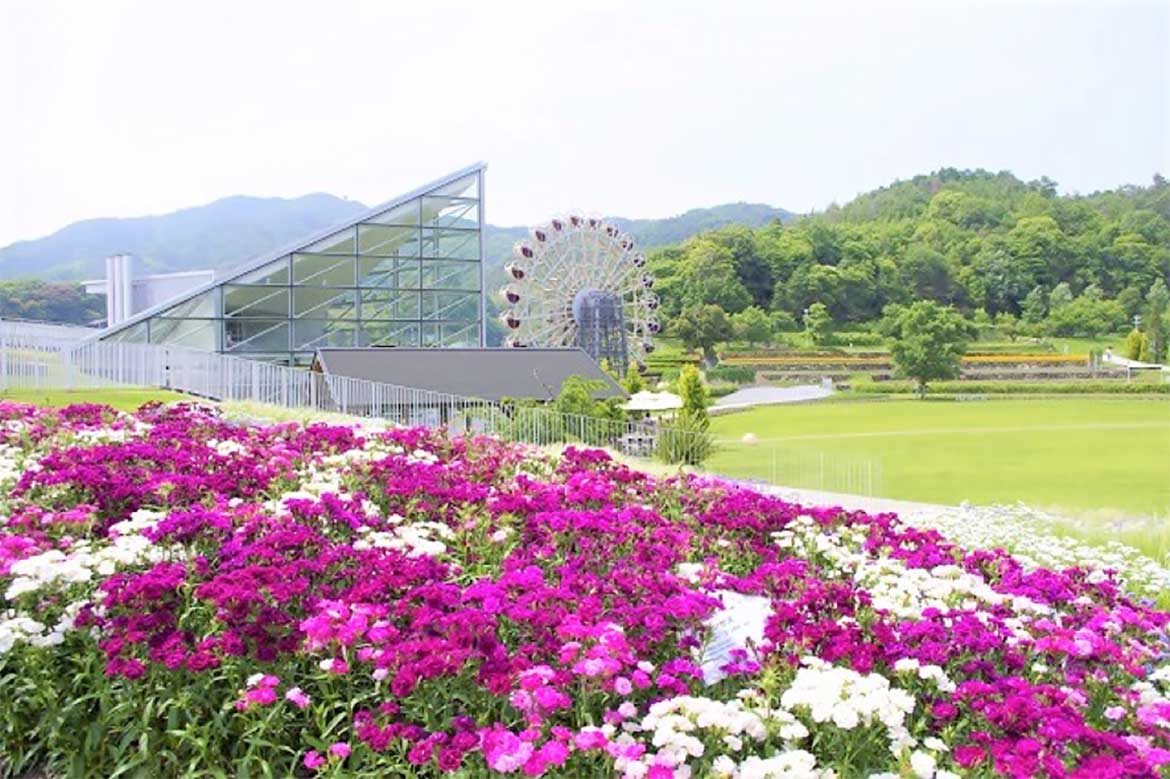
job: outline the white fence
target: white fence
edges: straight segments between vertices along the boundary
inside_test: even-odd
[[[650,423],[564,414],[545,408],[500,403],[410,387],[328,375],[216,353],[171,346],[80,340],[37,333],[5,322],[0,325],[0,388],[51,388],[74,389],[129,386],[171,389],[210,399],[256,402],[291,408],[305,408],[382,419],[405,425],[447,426],[456,431],[496,434],[511,440],[537,444],[576,442],[611,448],[633,456],[657,456],[671,462],[700,463],[711,446],[709,436]]]
[[[714,449],[709,435],[642,421],[615,420],[560,413],[548,408],[500,403],[403,386],[322,374],[215,353],[172,346],[78,340],[73,334],[47,334],[27,325],[0,322],[0,388],[50,388],[77,389],[128,386],[171,389],[210,399],[255,402],[290,408],[305,408],[387,420],[402,425],[448,426],[452,431],[494,434],[509,440],[542,445],[574,442],[606,447],[636,457],[654,457],[672,463],[701,464]],[[779,485],[870,495],[878,494],[881,477],[879,462],[771,448],[730,471],[725,475]]]

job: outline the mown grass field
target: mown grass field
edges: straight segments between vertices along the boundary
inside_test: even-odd
[[[835,460],[873,460],[880,474],[875,492],[883,497],[951,504],[966,500],[980,504],[1024,502],[1035,507],[1101,517],[1151,516],[1170,517],[1170,400],[1164,397],[995,399],[973,402],[920,401],[909,398],[764,407],[713,418],[712,429],[722,446],[705,468],[726,475],[783,483],[773,475],[773,448],[782,457],[822,458],[831,465]],[[759,439],[751,446],[740,439],[749,431]]]
[[[103,388],[84,390],[41,389],[10,389],[0,391],[0,400],[33,404],[45,407],[61,407],[78,403],[96,403],[105,404],[124,411],[132,411],[144,404],[153,401],[168,402],[186,399],[195,400],[191,396],[162,390],[131,388]]]

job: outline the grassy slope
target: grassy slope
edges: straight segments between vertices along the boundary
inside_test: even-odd
[[[992,400],[968,403],[924,402],[907,399],[769,407],[714,418],[711,430],[726,444],[708,464],[710,470],[730,475],[771,480],[771,449],[834,458],[870,458],[880,463],[880,494],[889,497],[952,504],[967,500],[981,504],[1025,502],[1033,506],[1067,511],[1170,516],[1170,405],[1165,398],[1055,398],[1027,400]],[[753,447],[740,444],[740,437],[750,431],[760,439]]]
[[[132,411],[144,404],[153,401],[167,402],[181,400],[197,400],[184,394],[161,390],[104,388],[91,390],[29,389],[12,389],[0,391],[0,401],[9,401],[33,404],[46,407],[60,407],[80,403],[98,403],[105,404],[124,411]]]

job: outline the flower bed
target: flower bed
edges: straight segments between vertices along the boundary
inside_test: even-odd
[[[554,460],[487,439],[450,439],[429,430],[372,431],[320,425],[238,426],[196,407],[148,408],[131,417],[90,406],[47,412],[1,403],[0,480],[6,494],[0,559],[0,775],[193,776],[482,777],[502,774],[645,779],[804,777],[1156,777],[1170,759],[1170,668],[1165,630],[1170,616],[1128,596],[1110,571],[1027,567],[1004,552],[961,548],[934,531],[906,527],[893,516],[804,507],[697,477],[656,480],[591,451],[569,450]]]

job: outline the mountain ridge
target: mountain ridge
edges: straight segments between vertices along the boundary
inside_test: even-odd
[[[0,279],[79,280],[104,274],[104,257],[122,252],[136,256],[142,273],[159,273],[210,268],[221,272],[294,240],[351,219],[368,208],[359,202],[320,192],[292,198],[263,198],[236,194],[205,204],[161,214],[132,217],[101,217],[74,222],[46,236],[0,247]],[[761,226],[777,219],[787,221],[795,216],[789,211],[764,204],[739,202],[692,209],[675,216],[656,219],[610,218],[618,227],[634,235],[636,242],[645,248],[674,243],[702,231],[730,224]],[[486,265],[493,269],[504,264],[514,241],[527,234],[526,226],[498,226],[487,224],[484,231]]]

